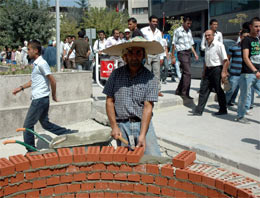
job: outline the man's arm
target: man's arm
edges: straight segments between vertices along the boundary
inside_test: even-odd
[[[196,60],[200,59],[199,58],[193,46],[191,48],[193,53]]]
[[[201,46],[200,46],[202,51],[205,51],[206,45],[205,34],[204,32],[202,38],[201,42]]]
[[[228,69],[229,63],[228,59],[225,59],[223,65],[222,73],[221,74],[223,84],[224,83],[228,75]]]
[[[116,120],[115,109],[114,102],[114,98],[112,97],[107,96],[106,101],[106,111],[108,118],[110,122],[110,125],[112,129],[111,136],[116,139],[118,139],[118,137],[122,135],[120,130],[117,124]]]
[[[15,95],[21,91],[27,88],[31,87],[32,82],[30,79],[30,81],[23,85],[19,87],[14,89],[12,93]]]
[[[48,74],[50,75],[47,75],[48,80],[49,79],[51,87],[52,95],[53,100],[56,102],[58,102],[56,95],[56,81],[53,75],[52,74]]]
[[[146,143],[146,134],[148,130],[149,126],[152,116],[153,102],[145,101],[144,104],[144,108],[142,116],[141,126],[140,135],[139,135],[137,147],[144,147],[145,149]]]
[[[172,63],[173,65],[176,64],[175,50],[175,46],[176,45],[172,44],[172,54],[171,52]]]
[[[243,49],[243,59],[246,64],[253,72],[258,71],[255,75],[256,75],[257,79],[260,79],[260,73],[255,67],[252,63],[249,58],[249,49]]]

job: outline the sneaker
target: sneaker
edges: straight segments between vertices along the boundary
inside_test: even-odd
[[[167,84],[167,81],[163,81],[162,84]]]
[[[243,117],[239,118],[235,118],[235,121],[245,124],[249,124],[250,123],[249,120]]]
[[[246,115],[253,116],[253,113],[252,112],[248,110],[247,112],[246,110]]]

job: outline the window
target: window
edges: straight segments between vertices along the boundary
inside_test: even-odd
[[[148,8],[144,7],[146,8],[134,8],[132,9],[132,13],[137,15],[140,14],[148,14]]]

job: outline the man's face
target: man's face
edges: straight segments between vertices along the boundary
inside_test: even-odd
[[[103,40],[105,37],[104,33],[99,33],[99,36],[100,40]]]
[[[130,37],[130,32],[125,32],[125,38],[129,39]]]
[[[134,31],[137,25],[138,24],[131,22],[133,21],[129,21],[128,24],[128,28],[132,31]]]
[[[208,43],[210,43],[214,40],[214,36],[213,31],[209,30],[208,29],[205,33],[205,37]]]
[[[71,43],[72,41],[72,37],[68,37],[68,43]]]
[[[150,27],[153,29],[157,28],[158,26],[158,19],[154,18],[152,18],[150,23]]]
[[[119,35],[120,39],[123,39],[124,37],[124,33],[120,32]]]
[[[119,32],[120,31],[116,30],[114,32],[114,38],[117,40],[119,37]]]
[[[35,59],[36,54],[37,56],[38,50],[32,48],[31,45],[28,45],[28,55],[30,59]]]
[[[210,29],[214,31],[215,32],[217,30],[218,26],[218,22],[214,22],[210,25]]]
[[[260,21],[254,21],[252,25],[250,25],[250,33],[256,34],[258,36],[260,32]]]
[[[192,21],[188,20],[185,22],[183,22],[183,26],[185,30],[191,29],[190,28],[192,24]]]
[[[139,47],[131,47],[133,48],[129,48],[127,53],[126,56],[126,61],[129,65],[130,66],[137,67],[135,66],[140,66],[140,64],[141,64],[144,57],[144,52],[143,48]]]

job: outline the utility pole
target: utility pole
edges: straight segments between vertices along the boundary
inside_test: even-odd
[[[56,53],[57,67],[57,71],[60,72],[61,70],[60,55],[61,54],[60,51],[60,11],[59,0],[56,0]]]

